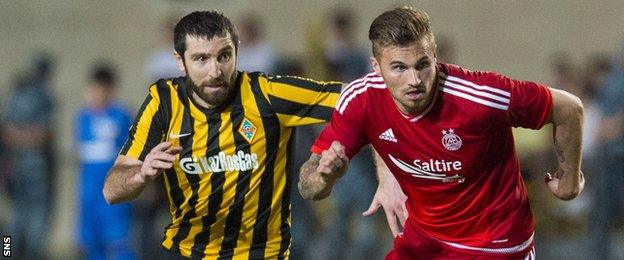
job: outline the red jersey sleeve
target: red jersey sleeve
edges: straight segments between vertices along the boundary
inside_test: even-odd
[[[546,122],[550,114],[552,106],[552,97],[550,91],[547,86],[528,81],[518,81],[505,78],[509,83],[511,95],[510,100],[510,105],[508,111],[508,115],[511,125],[515,127],[521,127],[533,129],[540,129]]]
[[[533,129],[540,129],[546,122],[550,114],[552,106],[552,99],[551,94],[547,86],[533,82],[527,81],[514,80],[495,72],[475,71],[467,70],[455,65],[449,64],[438,64],[443,73],[447,73],[451,76],[470,81],[466,84],[474,83],[477,91],[471,89],[468,93],[476,99],[486,102],[493,102],[498,108],[506,111],[506,115],[509,125],[515,127],[521,127]],[[497,99],[487,99],[494,95]],[[475,92],[483,92],[477,93],[475,97]]]
[[[322,132],[316,140],[311,149],[313,153],[319,154],[330,147],[333,141],[338,141],[345,146],[346,155],[351,158],[365,145],[367,144],[364,131],[365,123],[364,110],[364,106],[360,100],[354,100],[340,114],[338,110],[334,110],[331,121]]]

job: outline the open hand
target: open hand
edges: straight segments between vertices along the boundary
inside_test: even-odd
[[[145,180],[153,180],[161,174],[164,170],[172,168],[176,155],[182,151],[182,147],[178,146],[172,147],[172,142],[162,142],[153,148],[150,152],[145,158],[141,167],[140,176]]]

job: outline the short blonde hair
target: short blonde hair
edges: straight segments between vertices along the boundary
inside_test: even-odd
[[[408,6],[402,6],[383,13],[374,19],[370,27],[369,32],[369,39],[371,40],[373,53],[375,57],[379,57],[381,48],[392,45],[395,46],[404,46],[426,37],[433,43],[435,42],[433,33],[431,27],[428,14],[423,11],[417,10]]]

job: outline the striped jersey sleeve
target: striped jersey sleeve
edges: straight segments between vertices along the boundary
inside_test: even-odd
[[[533,129],[539,129],[546,123],[552,107],[552,99],[550,91],[547,86],[537,83],[529,81],[515,80],[507,77],[495,72],[475,71],[467,70],[451,64],[439,64],[448,75],[445,80],[443,92],[499,110],[505,111],[508,123],[513,127],[521,127]]]
[[[149,92],[140,109],[130,130],[126,141],[119,154],[123,155],[143,161],[146,155],[159,143],[163,140],[165,131],[164,129],[165,121],[163,118],[161,108],[161,98],[158,91],[158,83],[150,87]]]
[[[258,78],[262,90],[269,102],[271,107],[278,117],[281,124],[288,127],[327,122],[331,119],[332,112],[335,106],[340,94],[342,86],[342,82],[320,82],[299,77],[289,76],[276,76],[262,77]]]
[[[310,151],[318,155],[330,147],[333,141],[337,141],[344,145],[346,154],[351,159],[368,141],[365,136],[366,121],[366,114],[369,112],[366,100],[364,97],[368,90],[373,89],[385,89],[386,86],[382,78],[374,73],[370,73],[364,77],[351,82],[343,91],[338,101],[330,123],[326,127],[315,141]]]

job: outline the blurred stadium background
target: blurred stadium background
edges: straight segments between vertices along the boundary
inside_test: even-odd
[[[341,48],[331,45],[338,41],[332,28],[338,24],[340,13],[350,13],[353,32],[351,40],[345,43],[368,54],[371,48],[367,38],[368,26],[378,14],[397,5],[408,4],[429,12],[443,60],[477,70],[494,70],[514,78],[543,82],[581,96],[586,106],[586,138],[584,169],[587,179],[586,192],[572,202],[557,201],[543,184],[542,173],[555,168],[549,130],[533,131],[517,130],[516,141],[537,220],[537,255],[543,259],[600,259],[593,251],[606,251],[605,242],[611,246],[610,258],[624,260],[623,204],[624,132],[622,126],[624,87],[624,4],[621,0],[589,1],[580,0],[562,1],[369,1],[354,0],[332,1],[313,0],[303,1],[270,0],[248,1],[139,0],[135,1],[22,0],[0,2],[0,106],[3,114],[11,97],[18,78],[29,77],[43,56],[50,57],[51,66],[48,90],[54,101],[53,120],[49,123],[53,134],[54,165],[50,195],[48,227],[44,232],[45,256],[55,259],[77,258],[80,254],[75,242],[77,165],[73,120],[78,108],[83,105],[88,73],[94,63],[105,61],[114,65],[119,76],[118,97],[136,112],[154,76],[162,75],[156,65],[161,64],[159,50],[171,50],[170,23],[178,17],[195,10],[219,9],[231,18],[237,27],[249,27],[263,45],[255,47],[256,53],[271,53],[271,57],[245,53],[249,68],[259,68],[272,72],[286,72],[319,79],[336,79],[349,80],[349,76],[335,75],[331,55]],[[299,246],[309,251],[322,252],[311,259],[333,258],[323,228],[332,227],[332,214],[344,214],[331,208],[337,208],[335,200],[311,204],[306,214],[294,213],[293,222],[316,216],[310,225],[317,227],[307,234],[311,242]],[[5,234],[12,217],[8,186],[11,176],[10,163],[5,154],[0,172],[0,233]],[[391,237],[379,212],[374,237],[381,256],[391,247]],[[160,211],[144,217],[156,219],[156,237],[151,246],[157,245],[168,216]],[[349,241],[358,241],[360,229],[346,223]],[[348,219],[356,220],[368,205],[363,205]],[[254,64],[254,57],[271,60],[270,64]],[[139,257],[150,257],[150,250],[144,248]],[[356,258],[357,253],[336,258]],[[247,43],[242,41],[241,52],[246,51]]]

